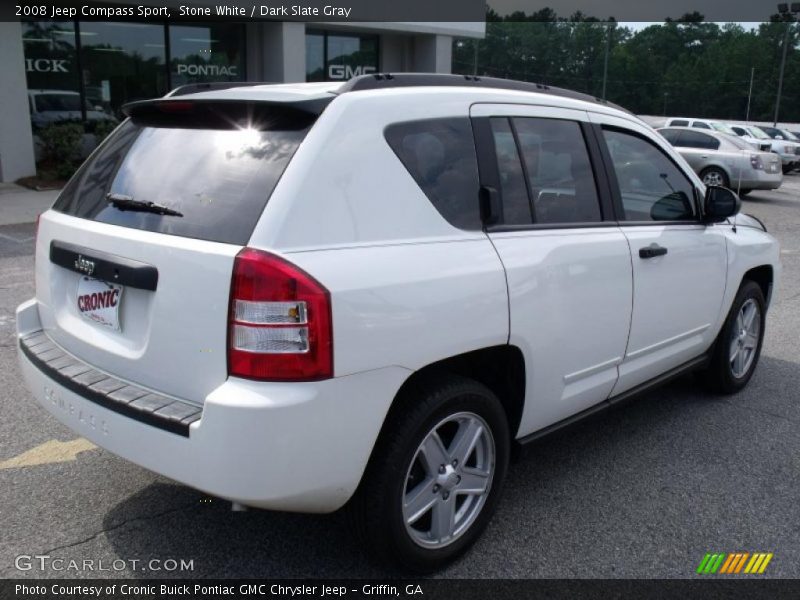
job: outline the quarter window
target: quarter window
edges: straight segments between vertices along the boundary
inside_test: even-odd
[[[392,149],[427,197],[444,218],[453,225],[463,229],[476,230],[481,229],[478,198],[479,184],[476,153],[471,125],[468,118],[446,118],[400,123],[386,127],[385,138]]]
[[[694,187],[691,182],[669,158],[653,143],[633,134],[611,129],[604,129],[604,137],[610,153],[619,189],[624,216],[624,220],[641,222],[652,221],[691,221],[697,218],[694,197]]]

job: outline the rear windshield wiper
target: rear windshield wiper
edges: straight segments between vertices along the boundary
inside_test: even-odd
[[[107,193],[106,198],[110,204],[123,211],[127,210],[139,212],[148,212],[160,215],[182,217],[182,213],[168,207],[153,202],[136,200],[132,197],[121,194],[111,193]]]

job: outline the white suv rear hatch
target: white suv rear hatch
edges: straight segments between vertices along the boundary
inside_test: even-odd
[[[157,392],[199,403],[228,377],[226,360],[230,285],[234,257],[247,242],[274,187],[316,116],[287,106],[247,102],[196,102],[184,99],[169,99],[135,105],[129,118],[102,145],[68,183],[51,210],[42,215],[39,226],[36,257],[36,292],[42,325],[51,339],[65,350],[105,373]]]

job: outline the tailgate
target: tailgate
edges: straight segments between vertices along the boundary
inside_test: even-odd
[[[183,99],[139,102],[128,111],[130,116],[94,153],[67,184],[52,209],[40,218],[36,255],[36,292],[42,324],[52,340],[66,351],[99,370],[144,388],[199,403],[227,378],[227,339],[231,277],[235,255],[246,245],[281,174],[317,116],[294,106],[260,102],[198,101]]]
[[[67,351],[98,369],[118,378],[162,393],[201,403],[207,394],[224,382],[227,377],[226,351],[228,304],[233,258],[241,247],[123,228],[69,216],[52,210],[42,215],[39,227],[36,262],[36,293],[41,321],[50,338]],[[123,281],[117,304],[119,329],[90,318],[84,311],[93,288],[80,289],[85,273],[50,261],[54,244],[58,249],[81,250],[82,265],[119,264],[124,268],[117,281]],[[124,266],[151,267],[156,274],[155,289],[147,289],[149,281],[140,282],[126,275]],[[95,313],[107,313],[116,307],[98,307]]]

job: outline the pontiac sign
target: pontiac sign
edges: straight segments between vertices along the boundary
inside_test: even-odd
[[[238,77],[238,67],[235,65],[228,66],[220,65],[207,65],[187,64],[179,63],[177,66],[177,75],[202,76],[215,76]]]

